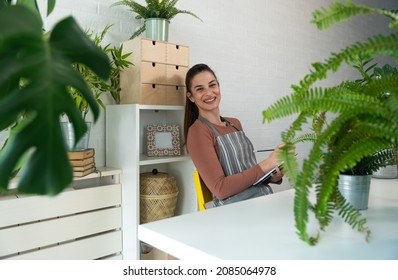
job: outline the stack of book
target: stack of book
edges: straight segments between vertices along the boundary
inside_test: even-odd
[[[68,152],[68,156],[71,164],[73,168],[73,176],[76,177],[82,177],[87,175],[95,171],[96,170],[95,161],[94,157],[95,151],[92,147],[87,149],[78,151],[72,151]]]

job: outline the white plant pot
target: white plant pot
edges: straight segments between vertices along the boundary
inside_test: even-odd
[[[168,41],[169,23],[169,21],[165,19],[161,18],[150,18],[145,20],[145,34],[146,38],[149,38],[155,40],[164,41]]]
[[[61,122],[61,126],[63,135],[64,136],[65,144],[68,150],[69,151],[84,150],[88,148],[89,144],[89,139],[92,122],[86,122],[87,127],[87,131],[75,146],[74,147],[75,141],[74,131],[72,123],[68,122]]]

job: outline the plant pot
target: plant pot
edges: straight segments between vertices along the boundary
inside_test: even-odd
[[[150,18],[145,20],[145,34],[146,38],[149,38],[155,40],[164,41],[168,41],[169,21],[165,19],[161,18]]]
[[[370,187],[370,183],[372,175],[347,175],[339,174],[338,187],[340,192],[345,198],[355,209],[360,210],[365,210],[368,208],[368,204]]]
[[[64,136],[65,144],[68,150],[68,151],[72,151],[83,150],[87,149],[89,144],[89,139],[91,127],[92,122],[86,122],[87,127],[87,131],[75,146],[74,145],[75,142],[74,131],[72,123],[68,122],[61,122],[61,126],[63,135]]]

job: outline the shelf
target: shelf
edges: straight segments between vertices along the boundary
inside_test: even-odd
[[[180,106],[162,105],[138,105],[140,110],[168,110],[172,111],[179,110],[184,110],[184,106]]]
[[[96,170],[96,172],[94,172],[83,177],[74,177],[74,181],[81,180],[89,179],[115,175],[120,175],[121,173],[121,169],[109,167],[97,167]]]
[[[106,176],[119,175],[121,174],[121,169],[109,167],[97,167],[97,171],[87,175],[83,177],[75,177],[74,176],[73,181],[85,180],[88,179],[104,177]],[[15,189],[17,188],[18,176],[13,179],[10,182],[8,189]]]
[[[179,162],[183,161],[191,159],[190,158],[190,157],[186,155],[179,156],[161,157],[149,157],[143,154],[140,154],[140,163],[139,161],[140,166],[147,165],[159,164],[166,163]]]

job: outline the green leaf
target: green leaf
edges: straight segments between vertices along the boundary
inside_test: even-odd
[[[26,7],[30,9],[33,12],[41,19],[39,8],[36,0],[17,0],[16,3],[17,5],[21,5]]]
[[[48,4],[47,5],[47,16],[50,15],[53,10],[55,6],[56,0],[47,0]]]
[[[313,13],[313,18],[311,22],[317,25],[320,30],[326,29],[332,26],[337,23],[347,20],[353,17],[358,15],[375,14],[379,14],[388,17],[393,20],[392,26],[396,24],[398,20],[397,14],[392,11],[370,7],[362,5],[358,5],[354,4],[351,0],[347,0],[345,4],[337,1],[331,3],[328,9],[323,8],[319,10],[315,10]]]
[[[67,156],[59,120],[62,114],[66,114],[73,124],[77,142],[85,132],[87,128],[66,87],[73,87],[80,91],[89,104],[96,121],[99,114],[99,107],[86,83],[78,73],[73,69],[72,64],[78,62],[87,65],[91,70],[104,79],[108,78],[110,72],[109,59],[84,33],[73,18],[69,17],[61,21],[55,26],[48,39],[43,36],[41,23],[37,16],[30,10],[21,6],[11,6],[0,10],[0,69],[4,69],[0,78],[0,130],[4,129],[17,120],[18,115],[25,112],[32,116],[31,120],[17,133],[9,138],[7,146],[0,153],[0,189],[4,190],[8,188],[10,176],[19,159],[26,153],[30,154],[27,164],[21,173],[17,187],[19,192],[55,195],[62,191],[72,180],[72,171]],[[21,80],[26,81],[21,85]]]

